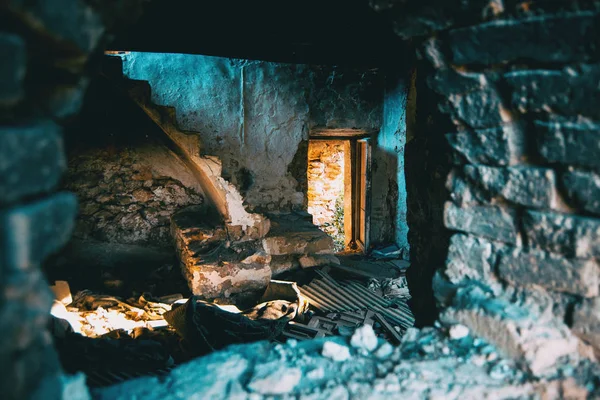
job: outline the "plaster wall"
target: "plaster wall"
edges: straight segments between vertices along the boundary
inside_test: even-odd
[[[406,218],[407,202],[407,196],[404,169],[404,149],[406,142],[407,128],[406,119],[407,97],[408,90],[406,81],[398,77],[387,77],[383,103],[382,122],[381,128],[374,140],[372,154],[371,242],[376,245],[378,243],[395,243],[403,250],[404,258],[408,257],[409,250],[408,237],[408,226]]]
[[[152,88],[152,101],[157,104],[176,107],[177,121],[181,129],[196,132],[201,136],[202,154],[218,156],[222,161],[223,177],[237,186],[245,199],[249,210],[264,211],[282,211],[306,208],[306,194],[297,178],[289,169],[302,141],[308,140],[308,131],[314,127],[376,129],[381,125],[382,78],[376,70],[350,71],[332,67],[320,67],[241,60],[195,55],[143,53],[133,52],[123,56],[124,74],[127,78],[149,81]]]

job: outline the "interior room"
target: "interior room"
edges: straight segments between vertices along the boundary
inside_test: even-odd
[[[600,397],[600,132],[600,3],[596,1],[397,1],[209,2],[185,0],[64,0],[60,7],[37,0],[0,5],[0,46],[7,56],[0,70],[0,360],[0,384],[7,399],[364,399],[413,398],[472,399],[583,399]]]

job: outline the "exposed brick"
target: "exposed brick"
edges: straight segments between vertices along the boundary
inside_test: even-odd
[[[104,26],[100,17],[85,1],[77,0],[56,0],[51,3],[42,0],[24,1],[11,0],[8,4],[9,9],[25,21],[40,34],[52,39],[53,44],[61,51],[90,53],[95,47],[104,33]],[[46,40],[45,45],[49,45]]]
[[[446,137],[451,146],[471,163],[476,164],[484,164],[496,166],[504,166],[518,164],[522,159],[524,152],[524,137],[520,126],[516,124],[507,124],[499,127],[484,129],[478,129],[461,131],[457,133],[447,134]]]
[[[61,175],[66,168],[66,163],[63,151],[63,146],[60,128],[52,122],[37,122],[29,125],[9,127],[0,127],[0,204],[13,202],[25,196],[32,195],[51,190],[57,185]]]
[[[551,122],[535,121],[537,145],[540,155],[547,161],[553,163],[571,164],[598,168],[600,165],[600,157],[597,156],[600,152],[600,125],[591,123]]]
[[[523,225],[525,234],[530,245],[537,248],[566,255],[567,257],[590,258],[600,258],[600,219],[582,217],[565,214],[527,210],[523,216]]]
[[[600,118],[600,108],[596,106],[600,101],[600,64],[583,64],[576,67],[568,67],[562,70],[531,70],[517,71],[506,73],[504,77],[512,91],[512,106],[523,112],[539,112],[554,113],[569,116],[585,116],[595,118]]]
[[[585,297],[593,297],[598,295],[600,267],[596,260],[568,259],[556,254],[531,249],[527,251],[520,249],[515,249],[511,251],[506,251],[501,254],[498,264],[498,270],[500,277],[515,285],[525,286],[536,285],[555,291],[571,293]]]
[[[444,212],[444,223],[447,228],[470,233],[490,239],[513,244],[517,242],[516,212],[509,208],[494,206],[473,206],[461,208],[450,202],[446,202]]]
[[[452,60],[454,64],[462,65],[467,64],[482,64],[486,65],[517,60],[532,60],[540,62],[558,62],[581,61],[593,58],[600,51],[600,15],[595,12],[583,11],[585,12],[538,16],[516,20],[498,20],[470,27],[452,30],[448,34],[448,41],[452,54]]]
[[[4,240],[1,244],[5,265],[8,270],[25,270],[39,265],[46,257],[60,248],[69,240],[74,225],[74,221],[77,211],[77,199],[72,193],[59,193],[44,200],[6,210],[0,216],[0,237]]]
[[[0,50],[3,60],[0,64],[0,106],[10,106],[19,102],[22,98],[24,93],[23,86],[23,80],[25,76],[26,68],[26,49],[25,44],[22,38],[16,35],[7,33],[0,33]]]
[[[569,197],[576,206],[578,206],[591,213],[600,214],[600,175],[590,172],[573,170],[565,173],[562,180]]]
[[[573,316],[573,324],[572,329],[574,333],[589,343],[597,349],[597,351],[600,351],[600,298],[595,298],[593,299],[584,299],[581,303],[576,306]]]
[[[558,195],[556,188],[556,177],[554,171],[545,168],[523,167],[515,167],[499,168],[477,165],[466,165],[463,170],[468,181],[477,187],[484,195],[488,201],[500,198],[516,204],[530,207],[555,209],[559,208]]]
[[[496,284],[497,282],[493,274],[498,253],[498,249],[504,245],[497,243],[493,243],[487,240],[463,234],[455,234],[451,238],[446,264],[445,274],[449,278],[450,282],[457,284],[465,280],[474,280],[484,282],[490,285]]]

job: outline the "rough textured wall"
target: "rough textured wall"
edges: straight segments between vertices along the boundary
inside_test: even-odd
[[[357,72],[296,65],[238,60],[195,55],[135,53],[124,56],[124,73],[129,79],[149,80],[155,104],[174,106],[177,111],[177,121],[182,129],[197,132],[201,135],[203,145],[202,154],[218,156],[223,162],[223,176],[239,187],[250,209],[271,211],[305,207],[306,201],[301,185],[288,170],[303,140],[307,140],[311,127],[374,129],[380,125],[381,80],[375,71]]]
[[[408,87],[406,77],[400,77],[397,71],[386,76],[386,85],[382,110],[382,125],[376,136],[372,141],[372,188],[371,215],[371,243],[376,244],[396,243],[403,251],[403,257],[409,259],[408,227],[406,217],[407,204],[406,199],[406,187],[404,169],[404,148],[406,141],[406,112]]]
[[[64,188],[75,193],[79,199],[80,209],[73,237],[80,239],[92,239],[113,243],[147,245],[157,247],[172,247],[172,239],[169,231],[171,215],[179,209],[189,205],[201,204],[203,200],[201,189],[195,179],[187,170],[186,166],[165,148],[155,144],[147,144],[143,146],[100,149],[91,149],[78,152],[69,158],[69,166],[64,178],[66,183]]]
[[[343,250],[345,245],[344,226],[344,202],[345,186],[351,183],[346,181],[345,172],[345,165],[347,146],[343,141],[314,140],[309,143],[308,156],[308,207],[307,211],[313,216],[313,223],[333,237],[338,250]]]
[[[373,1],[374,6],[396,20],[398,33],[407,37],[424,34],[420,51],[435,69],[428,76],[429,86],[443,97],[440,107],[454,122],[454,130],[444,134],[453,151],[455,166],[446,182],[451,195],[444,208],[444,225],[453,231],[445,267],[434,281],[435,291],[445,309],[443,319],[465,323],[479,334],[493,341],[535,375],[552,374],[561,359],[578,357],[576,334],[600,349],[597,334],[598,318],[600,214],[598,206],[599,181],[597,158],[599,146],[598,109],[600,73],[597,2],[473,2],[425,2],[421,5]]]
[[[116,4],[107,5],[100,11],[81,1],[61,2],[60,6],[41,1],[4,3],[0,8],[0,18],[3,22],[0,37],[0,48],[4,55],[0,75],[0,273],[0,309],[2,338],[0,344],[0,385],[4,399],[24,399],[31,398],[62,399],[63,381],[61,368],[47,328],[53,297],[40,267],[47,257],[58,250],[69,240],[77,211],[77,199],[72,193],[56,192],[60,178],[66,167],[63,140],[64,127],[69,117],[78,112],[88,82],[84,76],[89,55],[99,46],[105,33],[105,27],[131,20],[137,13],[136,1],[129,2],[128,12],[119,12]]]
[[[171,248],[173,244],[169,231],[171,215],[180,208],[203,203],[204,196],[200,184],[184,162],[177,157],[161,140],[163,134],[132,101],[104,78],[96,78],[90,85],[84,107],[68,132],[67,139],[68,157],[68,167],[63,180],[63,188],[76,194],[80,204],[74,236],[78,239],[91,239],[109,243],[134,244],[155,247]],[[83,137],[81,131],[87,131]]]

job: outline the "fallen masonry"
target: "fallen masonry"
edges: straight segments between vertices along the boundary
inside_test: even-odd
[[[132,380],[119,385],[92,390],[93,397],[99,399],[128,399],[132,398],[161,399],[191,398],[201,392],[204,398],[219,399],[242,398],[301,398],[311,399],[334,398],[338,399],[437,398],[451,399],[580,398],[586,393],[593,397],[600,394],[597,380],[589,379],[600,372],[596,364],[585,362],[562,371],[562,375],[546,380],[536,380],[516,367],[513,362],[503,358],[492,345],[470,334],[454,339],[449,337],[446,326],[437,328],[409,329],[399,346],[394,347],[372,335],[372,330],[361,328],[349,338],[323,338],[299,342],[292,340],[274,346],[265,342],[234,346],[179,366],[163,377],[149,377]],[[81,377],[72,380],[72,390],[85,391]]]

